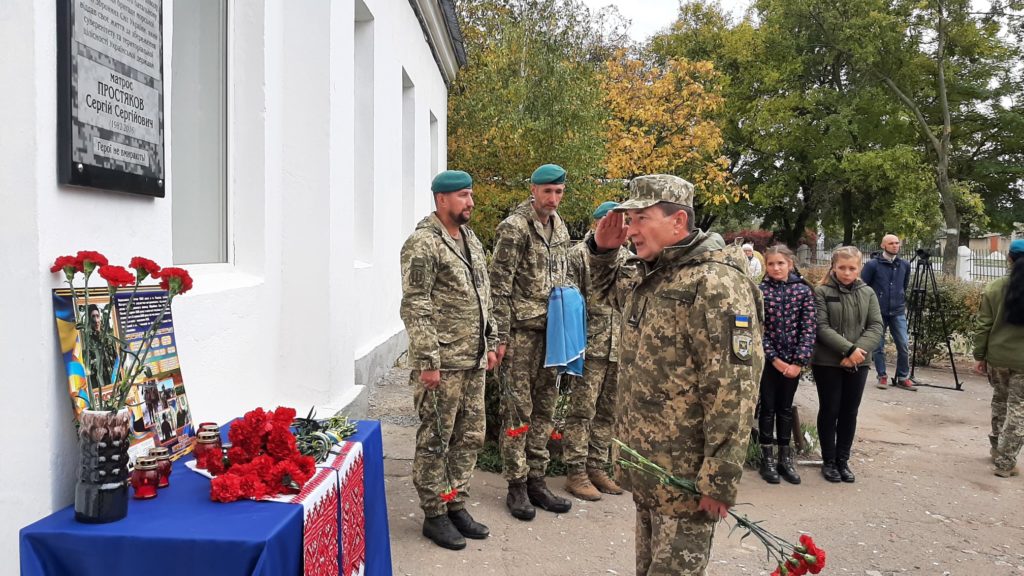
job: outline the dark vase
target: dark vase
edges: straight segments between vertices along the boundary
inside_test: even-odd
[[[116,412],[85,410],[79,416],[79,440],[81,460],[75,494],[75,519],[84,523],[106,523],[122,519],[126,516],[128,503],[128,454],[130,417],[127,408]]]

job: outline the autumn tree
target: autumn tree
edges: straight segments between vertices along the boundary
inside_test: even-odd
[[[538,165],[555,162],[568,170],[567,193],[559,211],[576,237],[581,236],[588,225],[590,213],[606,192],[601,190],[600,180],[604,175],[604,124],[607,114],[603,107],[599,65],[622,39],[621,27],[609,26],[607,17],[598,22],[586,7],[576,0],[475,0],[458,4],[469,61],[450,90],[448,120],[448,165],[473,174],[477,199],[476,232],[489,247],[497,224],[517,204],[528,197],[528,177]]]
[[[717,75],[711,62],[671,59],[660,66],[631,55],[625,50],[620,50],[607,62],[602,79],[604,102],[610,116],[606,121],[607,156],[605,162],[607,177],[627,179],[643,174],[664,173],[677,175],[693,182],[699,203],[721,204],[737,201],[742,193],[726,171],[730,161],[722,156],[722,134],[714,118],[724,102],[717,90]]]

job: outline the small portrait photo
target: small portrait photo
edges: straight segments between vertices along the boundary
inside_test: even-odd
[[[157,425],[158,436],[163,443],[173,439],[175,436],[175,416],[172,410],[168,409],[159,413],[157,417],[158,424]]]
[[[174,382],[172,378],[168,378],[160,381],[158,384],[160,407],[163,410],[170,408],[171,404],[175,397],[174,390]]]
[[[143,411],[143,421],[147,427],[153,426],[156,421],[154,418],[159,409],[159,395],[156,382],[155,380],[148,380],[140,386],[140,394],[142,398],[144,406]]]

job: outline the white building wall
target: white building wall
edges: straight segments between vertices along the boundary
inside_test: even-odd
[[[373,240],[373,260],[357,268],[352,246],[354,197],[370,191],[354,189],[354,115],[354,3],[325,0],[255,2],[234,0],[229,7],[229,263],[187,266],[196,281],[194,291],[176,300],[174,312],[182,370],[195,419],[223,421],[253,407],[341,408],[359,395],[368,357],[392,361],[403,326],[398,315],[400,297],[399,250],[410,229],[402,217],[402,69],[415,84],[415,222],[431,210],[431,113],[439,122],[437,153],[444,168],[447,89],[417,20],[406,0],[364,0],[375,18]],[[173,175],[167,178],[167,198],[157,199],[56,185],[56,14],[53,0],[11,0],[0,4],[0,79],[0,203],[0,366],[6,398],[0,405],[6,452],[0,463],[0,575],[18,573],[18,529],[72,502],[77,450],[64,371],[59,359],[50,295],[61,279],[48,269],[54,257],[82,249],[99,250],[119,264],[138,254],[171,265]],[[173,166],[174,136],[171,132],[172,0],[165,0],[165,142],[169,166]]]

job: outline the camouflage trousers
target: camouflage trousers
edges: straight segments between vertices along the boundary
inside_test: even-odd
[[[573,379],[569,407],[563,434],[563,457],[571,472],[580,472],[587,468],[603,468],[608,462],[615,410],[618,364],[603,358],[586,358],[584,365],[584,377]]]
[[[553,428],[553,420],[558,394],[555,368],[543,368],[545,357],[545,332],[541,330],[520,330],[513,328],[504,362],[509,365],[502,391],[501,408],[503,423],[499,444],[503,465],[503,475],[506,480],[520,480],[526,477],[544,477],[550,459],[547,444]],[[525,425],[529,427],[525,434],[509,435],[508,431]]]
[[[1024,372],[1007,368],[988,366],[989,380],[993,387],[993,395],[991,403],[992,414],[990,440],[997,453],[994,463],[998,469],[1009,470],[1015,466],[1018,454],[1024,444]]]
[[[416,437],[416,446],[413,464],[413,482],[419,496],[421,507],[428,518],[464,508],[471,476],[484,441],[486,423],[484,402],[484,369],[441,371],[441,383],[434,391],[426,390],[419,379],[420,371],[411,370],[410,381],[415,387],[414,399],[420,422]],[[445,504],[439,496],[448,490],[450,481],[451,488],[458,492],[453,501]]]
[[[636,576],[704,576],[710,556],[715,523],[702,511],[686,512],[684,516],[677,517],[662,515],[655,510],[638,507],[636,513]]]

